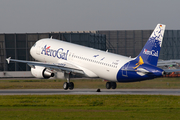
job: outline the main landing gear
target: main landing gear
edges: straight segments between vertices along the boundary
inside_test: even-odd
[[[65,73],[65,77],[67,80],[68,81],[63,84],[64,91],[65,90],[69,89],[72,90],[74,89],[74,83],[72,82],[70,82],[70,74],[72,73]]]
[[[110,88],[115,89],[116,89],[117,85],[116,82],[107,82],[106,84],[106,88],[108,89],[112,89]]]

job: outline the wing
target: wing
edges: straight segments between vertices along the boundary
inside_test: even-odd
[[[9,65],[10,61],[25,63],[27,63],[31,68],[35,68],[35,66],[41,66],[51,70],[62,71],[64,71],[71,72],[76,74],[80,74],[84,75],[84,71],[77,66],[74,65],[68,62],[64,62],[64,61],[61,63],[47,63],[39,62],[31,61],[27,61],[21,60],[11,59],[11,57],[10,57],[6,59]]]

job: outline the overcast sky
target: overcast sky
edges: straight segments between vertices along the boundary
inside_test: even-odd
[[[145,30],[154,29],[157,23],[161,23],[166,24],[168,29],[180,30],[180,0],[0,0],[0,33],[33,33],[65,31],[78,31],[101,30]]]

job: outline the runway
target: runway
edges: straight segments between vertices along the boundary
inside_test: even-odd
[[[116,89],[114,90],[110,89],[110,90],[105,89],[101,89],[100,92],[97,92],[97,89],[76,89],[72,90],[54,89],[8,89],[4,90],[0,90],[0,95],[126,95],[124,94],[129,95],[180,95],[180,89]]]

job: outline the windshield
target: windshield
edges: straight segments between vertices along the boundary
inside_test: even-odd
[[[36,46],[36,42],[33,46],[34,48]]]

